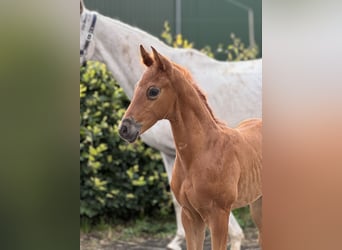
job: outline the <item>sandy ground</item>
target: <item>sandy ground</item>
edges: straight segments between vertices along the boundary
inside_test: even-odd
[[[167,244],[172,238],[135,238],[128,241],[118,240],[115,232],[109,231],[105,232],[94,232],[87,234],[81,233],[80,238],[80,250],[165,250]],[[241,250],[260,250],[257,241],[257,230],[254,228],[248,228],[244,230],[245,238],[242,243],[242,247]],[[210,250],[210,238],[208,233],[204,245],[204,250]],[[186,249],[185,244],[182,249],[184,250]]]

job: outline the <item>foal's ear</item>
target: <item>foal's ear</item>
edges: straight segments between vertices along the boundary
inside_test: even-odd
[[[151,66],[153,64],[153,60],[152,58],[146,51],[142,45],[140,45],[140,51],[143,62],[147,67]]]
[[[155,48],[151,46],[153,52],[154,58],[157,64],[159,69],[163,71],[166,71],[169,67],[170,69],[170,61],[163,56],[157,52]]]

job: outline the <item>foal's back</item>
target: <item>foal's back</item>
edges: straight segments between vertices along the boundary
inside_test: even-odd
[[[245,120],[239,124],[236,130],[239,131],[241,136],[251,143],[256,143],[256,149],[261,150],[262,123],[262,120],[257,118],[253,118],[255,119],[249,119]]]

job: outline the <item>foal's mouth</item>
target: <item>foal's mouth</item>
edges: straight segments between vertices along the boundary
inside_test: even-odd
[[[139,135],[139,131],[137,131],[135,135],[134,135],[130,138],[126,138],[125,140],[129,142],[130,143],[131,143],[135,142]]]
[[[138,137],[140,133],[141,125],[134,120],[133,118],[125,118],[122,122],[120,126],[119,131],[120,137],[129,142],[130,143],[131,143],[135,142]]]

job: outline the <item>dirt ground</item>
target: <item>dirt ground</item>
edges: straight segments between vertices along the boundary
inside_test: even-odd
[[[164,238],[136,238],[128,240],[117,240],[116,233],[111,231],[97,233],[96,232],[85,234],[81,232],[80,239],[80,250],[165,250],[168,243],[171,239],[170,237]],[[241,250],[260,250],[257,241],[257,230],[254,228],[248,228],[244,230],[245,238],[242,243],[242,247]],[[210,250],[210,238],[208,234],[207,234],[204,245],[204,250]],[[184,250],[186,249],[185,245],[181,248]]]

